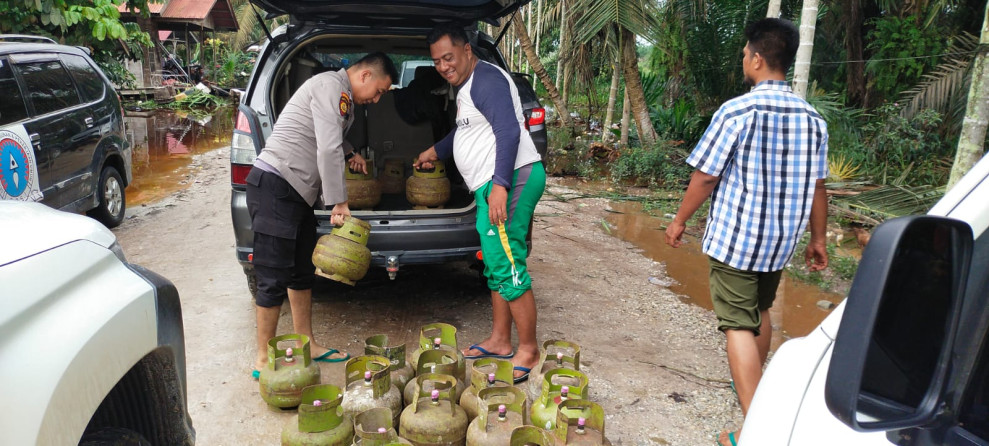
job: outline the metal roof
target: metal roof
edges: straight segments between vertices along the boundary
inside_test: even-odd
[[[216,31],[235,31],[238,27],[234,13],[229,0],[166,0],[162,3],[148,3],[152,19],[158,22],[187,23],[192,24]],[[137,15],[128,10],[126,4],[120,4],[118,9],[123,17],[134,17]]]

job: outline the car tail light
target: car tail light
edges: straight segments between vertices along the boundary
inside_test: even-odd
[[[235,164],[231,166],[231,183],[238,185],[245,185],[247,176],[252,168],[252,165],[245,165]]]
[[[243,132],[249,135],[251,131],[248,119],[246,115],[242,111],[238,111],[235,129],[239,131]]]
[[[530,127],[538,125],[543,125],[545,122],[545,108],[533,108],[528,121],[528,124]]]
[[[251,169],[256,157],[258,151],[255,145],[255,140],[252,136],[250,125],[247,115],[243,111],[238,111],[235,127],[231,141],[231,182],[235,185],[245,185],[247,176]]]

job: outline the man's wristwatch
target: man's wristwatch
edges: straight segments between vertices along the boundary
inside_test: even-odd
[[[357,152],[353,151],[346,154],[345,155],[345,161],[348,161],[354,157],[356,153]]]

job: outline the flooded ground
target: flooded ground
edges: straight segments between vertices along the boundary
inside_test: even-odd
[[[709,309],[712,307],[708,285],[708,257],[701,252],[700,234],[686,233],[683,238],[685,244],[676,250],[665,243],[665,220],[645,214],[638,203],[617,202],[610,205],[613,211],[608,220],[613,226],[611,230],[612,234],[635,245],[644,250],[644,254],[658,262],[664,263],[669,277],[676,281],[668,287],[673,291],[681,295],[684,301]],[[836,294],[823,292],[818,287],[801,282],[784,273],[772,312],[774,327],[772,347],[774,351],[786,339],[805,336],[829,314],[831,310],[823,310],[816,305],[818,301],[825,300],[837,304],[843,297]]]
[[[234,107],[217,108],[211,115],[192,114],[183,111],[161,110],[134,115],[129,112],[125,119],[125,134],[133,149],[133,181],[125,190],[128,206],[133,207],[159,200],[189,186],[191,159],[192,155],[203,153],[229,145],[233,127]]]

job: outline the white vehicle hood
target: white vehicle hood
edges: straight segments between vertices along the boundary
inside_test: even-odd
[[[87,240],[107,248],[115,242],[115,235],[96,221],[84,216],[58,211],[38,203],[10,201],[0,201],[0,263],[0,267],[23,258],[78,240]]]

